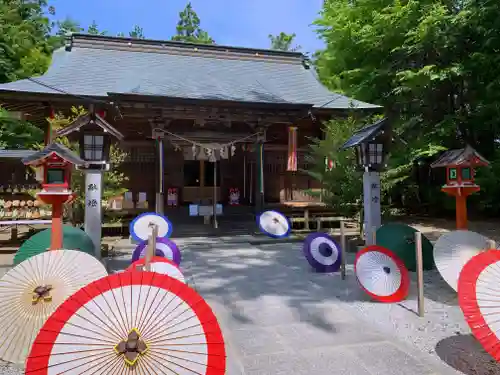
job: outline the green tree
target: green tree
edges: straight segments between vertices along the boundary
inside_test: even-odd
[[[188,42],[192,43],[213,44],[215,43],[213,39],[208,35],[208,33],[200,28],[200,20],[197,14],[192,7],[191,2],[189,2],[186,6],[184,10],[179,13],[179,20],[177,24],[176,31],[176,35],[172,37],[172,40],[177,41]]]
[[[139,39],[145,39],[144,33],[143,32],[143,28],[137,25],[135,25],[132,31],[129,32],[129,36],[132,38]]]
[[[88,27],[87,32],[88,34],[97,35],[105,35],[108,33],[105,31],[100,31],[98,26],[95,20],[93,20],[91,25]]]
[[[30,148],[38,142],[43,141],[43,131],[39,128],[24,120],[15,118],[12,112],[10,112],[0,107],[0,149],[23,149]]]
[[[311,147],[311,152],[308,159],[313,167],[305,172],[322,183],[323,187],[322,192],[322,200],[335,210],[340,215],[351,217],[359,213],[362,207],[362,181],[361,174],[356,171],[356,164],[354,154],[351,150],[342,151],[341,147],[346,140],[352,135],[353,130],[363,125],[363,123],[353,117],[329,121],[323,124],[324,139],[313,139]],[[334,166],[331,170],[327,167],[327,160],[332,160]]]
[[[0,83],[3,83],[42,74],[46,71],[50,62],[50,55],[52,51],[52,47],[49,41],[49,36],[51,29],[51,25],[47,17],[44,13],[47,7],[46,1],[42,0],[35,1],[23,0],[12,0],[10,1],[0,1]]]
[[[302,48],[300,46],[296,46],[292,47],[296,35],[295,33],[291,34],[287,34],[282,31],[279,35],[275,35],[269,34],[268,37],[271,43],[271,49],[275,50],[295,52]]]
[[[56,22],[57,28],[57,30],[56,35],[64,37],[67,33],[72,32],[76,33],[83,32],[85,29],[81,27],[79,23],[71,18],[67,16],[64,20]]]
[[[321,80],[330,88],[361,100],[384,105],[397,137],[405,139],[408,145],[393,150],[386,183],[393,187],[390,196],[402,196],[413,190],[416,197],[427,197],[439,194],[439,186],[430,186],[430,177],[416,181],[416,165],[439,151],[441,147],[457,148],[469,143],[489,159],[497,157],[495,140],[500,136],[500,108],[497,104],[500,99],[500,55],[500,24],[497,16],[500,11],[500,4],[492,1],[478,2],[474,1],[412,0],[403,2],[359,0],[354,3],[350,0],[326,0],[319,18],[315,23],[326,47],[317,53],[315,64]],[[500,176],[497,183],[489,186],[498,190],[486,192],[493,195],[500,194]]]

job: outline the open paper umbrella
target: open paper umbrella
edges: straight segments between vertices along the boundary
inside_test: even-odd
[[[285,216],[277,211],[272,210],[268,210],[261,213],[257,218],[257,223],[261,231],[267,235],[274,238],[280,238],[287,237],[290,233],[291,229],[291,225],[289,219]]]
[[[464,230],[458,230],[446,233],[441,236],[436,243],[434,249],[434,257],[437,269],[445,281],[457,292],[458,287],[458,282],[460,274],[464,266],[471,258],[489,247],[487,238],[478,233]]]
[[[151,271],[170,276],[184,283],[186,282],[184,276],[182,272],[176,264],[172,261],[164,257],[153,256],[150,261]],[[135,261],[135,262],[126,269],[129,271],[134,271],[139,270],[143,271],[145,266],[146,261],[145,257]]]
[[[417,230],[407,225],[396,223],[390,223],[384,225],[377,230],[376,235],[376,244],[390,250],[402,260],[409,271],[416,271],[415,234]],[[425,270],[430,270],[434,268],[433,251],[432,243],[422,234],[422,246],[423,268]]]
[[[83,288],[63,303],[47,321],[36,338],[27,361],[26,374],[69,374],[73,375],[88,374],[118,375],[129,374],[194,374],[221,375],[225,374],[226,362],[224,341],[217,319],[204,299],[187,285],[168,276],[153,272],[123,272],[100,279]]]
[[[32,256],[39,254],[46,251],[50,248],[51,236],[51,229],[46,229],[35,234],[25,241],[18,250],[15,255],[13,263],[16,265],[29,258]],[[93,242],[86,232],[78,228],[64,224],[63,229],[63,248],[82,251],[91,255],[95,255]]]
[[[155,255],[158,256],[167,258],[173,261],[178,265],[180,264],[181,260],[181,253],[179,249],[175,243],[171,239],[158,237],[156,240],[156,246]],[[148,240],[143,241],[137,246],[132,255],[132,262],[134,262],[141,258],[145,256],[146,248],[147,250]]]
[[[152,212],[148,212],[140,215],[135,218],[130,224],[130,234],[135,241],[146,241],[152,232],[152,225],[155,224],[158,226],[158,237],[170,237],[173,228],[171,223],[168,218],[162,215]]]
[[[107,275],[105,268],[96,258],[80,251],[68,250],[53,250],[36,255],[21,263],[5,274],[0,280],[0,330],[2,334],[0,338],[0,358],[7,362],[24,363],[35,335],[55,309],[70,296],[82,287],[95,280]]]
[[[354,266],[357,279],[362,289],[370,296],[374,299],[381,302],[398,302],[403,300],[408,295],[410,282],[408,272],[401,259],[389,250],[377,245],[371,245],[357,252]]]
[[[485,349],[496,361],[500,361],[500,322],[498,318],[500,311],[500,252],[495,249],[491,249],[474,256],[466,263],[461,272],[458,283],[458,291],[459,303],[465,318],[470,327],[473,334]]]
[[[303,252],[310,265],[318,272],[335,272],[339,270],[341,262],[341,255],[340,248],[332,237],[324,233],[312,233],[307,236],[304,242],[303,248]]]

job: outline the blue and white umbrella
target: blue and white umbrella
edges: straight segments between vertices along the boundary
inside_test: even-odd
[[[291,225],[289,219],[278,211],[270,210],[261,213],[257,218],[257,223],[259,227],[260,231],[273,238],[281,238],[289,236],[291,229]]]
[[[135,218],[130,224],[130,234],[135,241],[146,241],[152,232],[152,225],[157,225],[158,229],[158,237],[162,238],[165,237],[170,237],[173,228],[171,223],[168,218],[162,215],[152,212],[148,212],[140,215]]]

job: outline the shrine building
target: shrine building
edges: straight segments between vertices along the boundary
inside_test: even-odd
[[[301,53],[222,46],[80,34],[73,34],[67,37],[65,46],[55,51],[48,71],[42,76],[0,85],[0,106],[47,130],[47,119],[55,113],[69,114],[72,106],[92,107],[125,137],[119,146],[127,153],[127,159],[120,167],[129,179],[126,183],[130,193],[127,197],[136,208],[138,202],[147,201],[150,209],[156,207],[159,192],[163,193],[164,207],[173,203],[167,199],[168,191],[176,192],[177,206],[182,207],[192,203],[210,202],[216,193],[217,201],[225,206],[231,203],[231,192],[237,192],[238,204],[258,207],[288,202],[309,202],[315,200],[306,193],[307,189],[320,189],[319,183],[301,170],[309,168],[305,156],[309,149],[310,137],[322,137],[321,122],[332,118],[345,117],[350,110],[369,112],[379,111],[380,107],[348,98],[329,91],[319,81],[311,62]]]

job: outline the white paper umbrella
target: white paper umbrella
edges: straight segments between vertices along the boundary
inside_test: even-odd
[[[401,259],[389,250],[381,246],[375,245],[371,245],[357,252],[354,266],[357,279],[362,289],[370,296],[374,299],[381,302],[399,302],[408,296],[410,281],[408,272]]]
[[[216,318],[209,306],[196,292],[185,284],[168,276],[153,272],[124,272],[100,279],[83,288],[62,304],[43,326],[35,340],[26,364],[26,374],[47,375],[66,374],[70,375],[91,374],[109,375],[142,374],[169,375],[178,374],[224,375],[226,364],[224,341]]]
[[[152,232],[152,225],[155,224],[158,226],[158,237],[170,237],[173,228],[171,223],[168,218],[162,215],[152,212],[148,212],[140,215],[135,218],[130,224],[130,234],[134,240],[139,241],[146,241]]]
[[[458,287],[458,281],[460,273],[465,265],[471,258],[488,248],[488,238],[476,232],[461,230],[447,232],[441,236],[435,244],[434,249],[434,260],[436,267],[445,281],[457,292]]]
[[[0,279],[0,330],[3,334],[0,339],[0,358],[5,361],[20,363],[24,363],[36,334],[48,318],[56,309],[62,303],[70,296],[88,283],[107,275],[105,268],[97,259],[86,253],[74,250],[53,250],[36,255],[24,261],[12,269]]]
[[[278,238],[287,237],[290,233],[291,229],[291,225],[289,219],[285,216],[277,211],[272,210],[268,210],[261,213],[257,218],[257,223],[261,231],[269,236],[274,238]]]
[[[150,265],[151,271],[170,276],[184,283],[186,282],[184,276],[182,272],[176,264],[172,261],[163,257],[155,256],[151,258]],[[145,258],[141,258],[133,263],[127,270],[130,271],[136,271],[138,270],[143,271],[145,266],[146,260]]]

